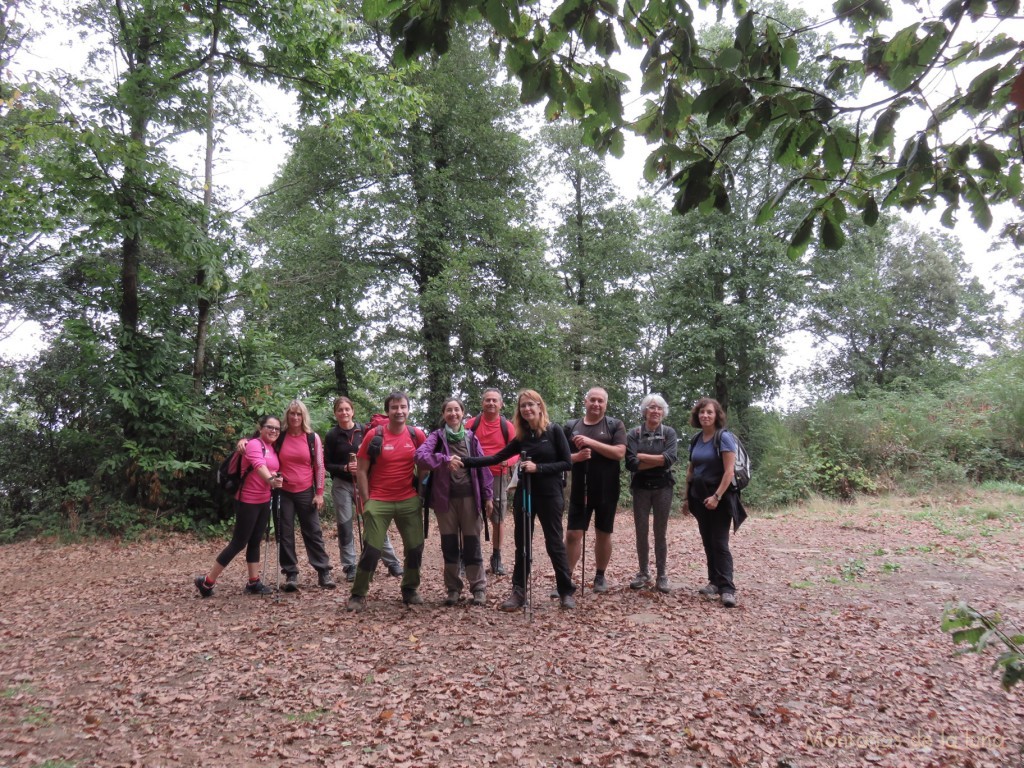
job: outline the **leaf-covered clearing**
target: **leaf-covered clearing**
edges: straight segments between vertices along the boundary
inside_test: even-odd
[[[998,608],[1019,624],[1024,612],[1020,496],[979,499],[887,499],[836,510],[809,508],[775,516],[754,516],[733,540],[740,605],[731,611],[694,593],[704,583],[703,556],[693,519],[674,516],[669,529],[671,595],[627,588],[636,568],[631,513],[619,513],[608,595],[584,594],[575,612],[562,612],[546,597],[553,581],[538,533],[533,617],[496,610],[509,588],[507,576],[491,584],[487,608],[445,608],[437,532],[427,540],[422,608],[402,608],[397,579],[377,576],[367,610],[357,617],[343,611],[347,590],[321,591],[307,566],[299,594],[262,599],[241,594],[243,564],[232,562],[211,599],[199,599],[189,579],[204,570],[224,542],[178,537],[131,543],[94,542],[65,546],[35,541],[0,547],[0,567],[8,590],[0,615],[0,766],[321,765],[447,766],[451,765],[924,766],[1024,766],[1024,696],[1001,690],[989,657],[959,656],[939,625],[944,602],[965,598],[981,609]],[[513,559],[509,535],[504,559]]]

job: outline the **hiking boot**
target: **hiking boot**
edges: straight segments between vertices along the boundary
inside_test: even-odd
[[[566,610],[570,610],[576,608],[576,602],[573,595],[569,594],[561,597],[560,600],[560,608]]]
[[[256,581],[247,583],[243,591],[248,594],[261,595],[268,595],[273,593],[273,589],[265,585],[261,580],[257,579]]]
[[[349,612],[360,612],[364,610],[366,605],[364,596],[356,595],[351,595],[346,605],[346,610]]]
[[[211,596],[213,592],[213,586],[207,586],[205,576],[198,576],[194,578],[194,583],[202,598],[206,598]]]
[[[400,565],[396,565],[394,566],[388,566],[388,572],[389,576],[396,577],[402,577],[404,574],[404,568]]]
[[[447,596],[445,600],[445,606],[455,606],[459,602],[460,596],[460,591],[452,589],[453,590],[448,590]]]
[[[330,572],[325,570],[318,573],[318,585],[324,589],[335,589],[337,585],[333,579]]]
[[[508,598],[500,605],[500,610],[510,612],[515,611],[525,607],[527,603],[525,592],[519,589],[514,589]]]
[[[668,579],[666,575],[662,574],[657,577],[656,584],[656,588],[658,592],[664,593],[668,593],[670,590],[669,583]]]
[[[476,606],[482,606],[486,604],[486,594],[485,590],[477,590],[473,592],[472,604]]]
[[[290,573],[286,575],[286,580],[281,589],[284,592],[296,592],[298,589],[298,575],[294,573]]]
[[[402,597],[403,603],[408,606],[422,605],[424,601],[418,590],[413,589],[408,591],[403,590]]]
[[[557,587],[554,587],[549,594],[549,598],[553,600],[557,600],[560,596]]]
[[[492,574],[496,576],[504,576],[508,574],[502,563],[500,554],[493,554],[490,561],[490,569]]]
[[[702,588],[698,590],[698,594],[707,597],[712,597],[712,598],[718,594],[718,588],[713,584],[709,583]]]
[[[352,569],[345,571],[346,581],[350,583],[355,581],[356,576],[355,569],[356,568],[352,568]]]
[[[735,593],[731,592],[726,592],[721,594],[721,602],[723,607],[730,608],[736,607],[737,601]]]
[[[629,585],[630,589],[637,590],[641,589],[649,583],[650,579],[649,573],[641,571],[637,573]]]
[[[602,574],[594,576],[593,591],[596,593],[603,593],[607,592],[609,588],[605,576]]]

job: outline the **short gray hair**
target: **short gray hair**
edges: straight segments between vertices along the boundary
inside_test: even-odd
[[[650,394],[643,399],[640,406],[641,416],[642,418],[646,418],[646,411],[652,404],[660,407],[663,411],[664,416],[667,417],[669,412],[669,406],[664,398],[657,394]]]

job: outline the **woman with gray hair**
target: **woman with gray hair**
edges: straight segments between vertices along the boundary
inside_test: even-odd
[[[649,528],[652,511],[657,573],[656,590],[666,593],[670,590],[667,574],[667,525],[672,503],[675,481],[671,469],[677,460],[677,435],[674,429],[664,425],[663,421],[670,411],[667,402],[658,394],[649,394],[641,403],[641,425],[628,430],[625,459],[626,467],[632,474],[631,485],[639,571],[629,585],[634,590],[642,588],[650,583],[649,560]]]

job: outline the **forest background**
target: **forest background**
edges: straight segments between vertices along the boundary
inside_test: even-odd
[[[270,2],[244,9],[217,0],[47,3],[0,2],[0,317],[8,333],[30,320],[41,334],[37,354],[2,362],[0,410],[6,449],[0,455],[0,541],[42,534],[131,536],[154,527],[221,534],[231,510],[215,492],[213,468],[235,437],[297,396],[309,405],[321,434],[330,426],[332,397],[348,394],[365,420],[395,386],[410,391],[417,423],[434,424],[443,397],[461,394],[473,411],[485,386],[498,386],[509,401],[523,385],[542,391],[557,421],[579,414],[583,392],[594,383],[609,390],[612,414],[636,424],[641,396],[659,391],[673,408],[668,421],[685,433],[689,406],[702,394],[718,397],[752,455],[756,477],[745,497],[753,508],[769,509],[820,495],[838,497],[970,483],[1019,483],[1024,469],[1024,328],[969,271],[962,244],[945,228],[968,216],[1014,254],[999,290],[1021,298],[1021,145],[1019,3],[955,2],[906,26],[886,24],[887,3],[835,3],[836,16],[816,24],[803,10],[779,4],[699,3],[707,23],[695,30],[688,6],[647,3],[639,10],[571,0],[550,9],[488,4]],[[233,136],[262,126],[252,88],[269,84],[295,94],[297,109],[288,155],[271,184],[254,200],[241,199],[218,175],[218,160]],[[39,19],[78,33],[82,68],[35,70],[31,53]],[[649,141],[644,194],[625,197],[612,181],[605,158],[623,152],[627,130]],[[786,412],[769,406],[787,380],[779,370],[787,339],[799,330],[812,346],[794,380],[807,397]],[[621,46],[644,55],[629,84],[606,60]],[[202,160],[182,153],[198,136]],[[939,229],[905,217],[922,210]],[[864,99],[866,82],[886,95]]]

